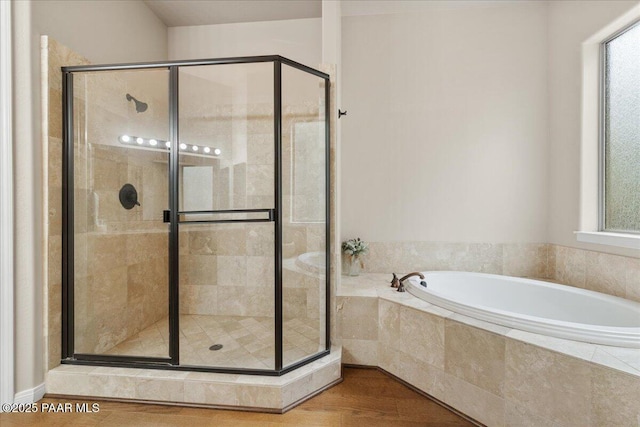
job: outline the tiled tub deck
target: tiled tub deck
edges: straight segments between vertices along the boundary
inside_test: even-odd
[[[607,426],[640,426],[640,350],[597,345],[549,337],[508,328],[460,315],[425,302],[407,293],[399,293],[389,287],[390,274],[364,274],[358,277],[343,277],[337,300],[337,320],[342,342],[344,363],[378,366],[478,421],[490,426],[543,426],[564,427]]]

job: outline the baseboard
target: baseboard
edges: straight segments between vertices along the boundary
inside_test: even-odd
[[[15,404],[27,404],[36,402],[43,398],[45,393],[45,384],[43,383],[33,388],[22,391],[15,394],[14,401]]]

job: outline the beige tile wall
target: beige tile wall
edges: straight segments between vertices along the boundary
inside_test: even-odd
[[[269,223],[252,225],[242,224],[189,225],[181,226],[180,277],[180,308],[182,314],[232,315],[237,316],[251,315],[260,316],[274,316],[274,262],[274,242],[273,225]]]
[[[542,243],[511,244],[473,243],[426,242],[370,242],[370,252],[364,258],[366,272],[379,273],[436,270],[455,270],[545,278],[549,277],[549,245]]]
[[[640,258],[627,257],[555,245],[549,245],[550,263],[552,273],[550,277],[557,282],[624,298],[640,302]]]
[[[45,179],[44,203],[46,216],[44,222],[46,231],[47,269],[45,289],[46,349],[47,355],[45,364],[49,370],[60,364],[61,350],[61,331],[62,235],[62,112],[61,104],[62,94],[62,75],[60,67],[64,65],[74,65],[89,64],[88,60],[61,45],[54,40],[44,38],[42,46],[42,54],[47,56],[47,64],[46,83],[48,87],[48,106],[46,114],[43,118],[48,134],[44,140],[46,147],[44,153],[43,166],[47,172]]]
[[[348,296],[338,296],[338,327],[342,338],[344,363],[378,366],[479,421],[489,426],[536,426],[573,427],[614,425],[636,427],[640,414],[637,398],[640,394],[640,377],[634,368],[627,366],[620,370],[594,363],[591,359],[595,346],[578,343],[574,347],[578,350],[576,357],[511,338],[509,328],[484,323],[478,328],[473,320],[421,302],[408,294],[400,294],[386,288],[384,275],[367,275],[357,279],[349,279]],[[622,357],[635,357],[637,366],[637,353],[631,349],[618,349]]]
[[[559,283],[596,291],[640,302],[640,258],[621,256],[543,243],[528,243],[506,244],[427,242],[370,242],[370,252],[364,258],[366,272],[381,273],[440,270],[466,271],[545,279],[549,279]]]

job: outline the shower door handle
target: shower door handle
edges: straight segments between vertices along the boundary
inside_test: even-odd
[[[228,210],[206,211],[193,211],[179,212],[179,223],[219,223],[242,222],[275,222],[275,209],[241,209],[239,210]],[[190,215],[219,215],[221,214],[225,214],[233,216],[233,214],[254,215],[254,218],[237,218],[227,217],[220,219],[192,220],[185,220]],[[170,210],[163,210],[163,223],[170,223]]]

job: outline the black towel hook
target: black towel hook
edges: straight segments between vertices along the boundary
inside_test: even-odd
[[[345,116],[347,115],[347,111],[345,110],[344,112],[339,109],[338,112],[338,118],[342,118],[340,117],[344,115]]]

